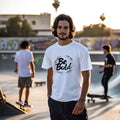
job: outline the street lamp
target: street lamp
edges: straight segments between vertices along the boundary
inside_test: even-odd
[[[54,3],[52,4],[56,11],[56,13],[59,6],[60,6],[60,2],[58,0],[54,0]]]

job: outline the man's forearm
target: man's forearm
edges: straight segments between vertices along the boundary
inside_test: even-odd
[[[36,74],[35,73],[35,67],[34,62],[29,63],[31,64],[32,73]]]
[[[47,93],[48,97],[50,97],[52,93],[52,89],[53,79],[53,71],[51,67],[49,70],[48,68],[47,81]]]
[[[48,77],[47,79],[47,91],[48,91],[47,95],[50,96],[51,96],[52,90],[52,83],[50,79]]]
[[[81,95],[80,99],[81,99],[85,100],[87,95],[90,84],[91,72],[89,71],[84,71],[86,72],[82,72],[83,76],[83,82]]]

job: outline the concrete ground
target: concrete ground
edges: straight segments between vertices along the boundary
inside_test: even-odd
[[[48,107],[47,102],[46,91],[47,93],[46,85],[40,86],[42,87],[36,87],[34,84],[33,87],[31,91],[30,100],[31,104],[34,106],[31,110],[27,112],[27,114],[18,115],[6,116],[0,116],[0,120],[50,120]],[[88,112],[89,118],[89,120],[119,120],[120,118],[120,99],[116,97],[117,98],[113,98],[108,102],[103,101],[99,99],[96,99],[96,101],[93,105],[93,103],[87,103]],[[17,107],[18,107],[15,103],[17,100],[18,102],[18,95],[17,80],[17,76],[15,73],[11,72],[1,72],[0,75],[0,86],[7,97],[7,101]],[[45,79],[46,75],[45,73],[41,74],[41,72],[39,77],[39,73],[37,73],[37,77],[33,80],[39,80],[40,77],[43,81]]]

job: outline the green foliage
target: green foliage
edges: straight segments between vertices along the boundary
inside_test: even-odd
[[[76,32],[76,37],[92,37],[105,36],[109,36],[110,32],[109,34],[109,29],[103,24],[99,23],[101,24],[93,24],[92,26],[92,24],[89,26],[84,26],[83,31],[81,32]]]
[[[19,16],[14,16],[16,17],[12,17],[8,19],[8,22],[6,27],[4,31],[3,29],[1,30],[0,28],[0,37],[3,36],[4,37],[8,36],[9,37],[33,37],[37,35],[37,34],[33,32],[32,28],[26,19],[22,20],[23,19]],[[5,31],[7,31],[6,33],[5,35]]]
[[[6,29],[5,28],[1,28],[0,31],[0,37],[7,37]]]
[[[23,23],[21,30],[22,36],[25,37],[32,36],[30,37],[35,36],[37,35],[32,31],[32,28],[29,23],[28,23],[26,19],[24,21],[23,19],[22,25]]]
[[[21,27],[19,23],[22,22],[21,17],[20,16],[17,16],[9,18],[8,23],[6,29],[7,29],[7,33],[9,37],[20,37],[21,35]]]

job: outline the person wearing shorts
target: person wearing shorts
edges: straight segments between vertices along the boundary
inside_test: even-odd
[[[24,106],[28,106],[31,107],[31,105],[29,103],[30,90],[32,86],[33,79],[35,76],[35,71],[34,58],[32,52],[30,50],[30,43],[27,41],[22,41],[20,47],[21,48],[20,51],[17,52],[15,56],[15,61],[17,73],[19,77],[18,80],[18,87],[20,88],[19,91],[19,103],[22,103],[23,104],[22,98],[23,96],[24,88],[26,88],[25,97]]]
[[[85,105],[85,101],[87,94],[90,82],[90,72],[92,68],[90,57],[87,48],[71,39],[74,37],[75,29],[72,19],[69,15],[62,14],[58,16],[57,16],[53,24],[52,31],[53,35],[58,38],[58,42],[48,48],[47,49],[45,53],[42,65],[42,69],[43,68],[48,70],[47,77],[47,84],[48,98],[48,102],[50,113],[51,120],[88,120],[87,109]]]

